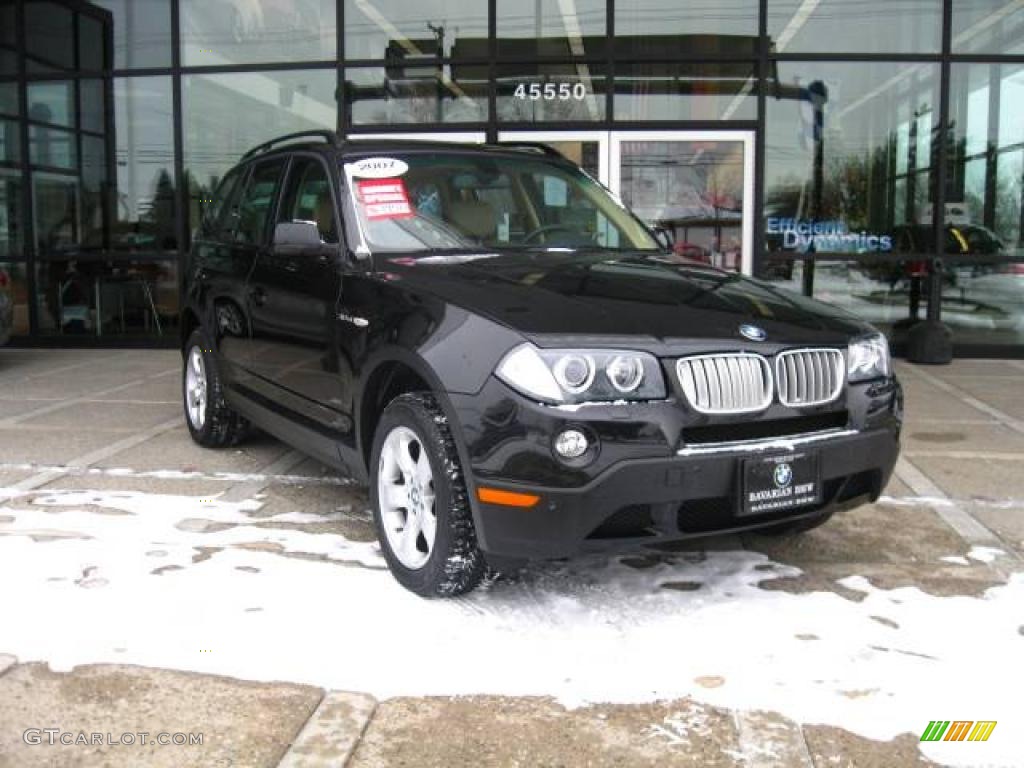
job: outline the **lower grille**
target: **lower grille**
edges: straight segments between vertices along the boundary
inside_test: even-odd
[[[755,440],[778,437],[795,436],[827,430],[845,428],[849,422],[849,413],[845,410],[832,412],[764,421],[749,421],[733,424],[713,424],[683,428],[681,435],[685,445],[697,445]]]

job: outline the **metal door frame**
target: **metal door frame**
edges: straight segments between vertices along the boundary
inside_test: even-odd
[[[741,264],[741,274],[751,275],[753,271],[755,164],[754,160],[755,130],[705,130],[697,131],[675,130],[640,131],[618,130],[609,132],[609,162],[609,179],[607,183],[612,192],[621,196],[621,146],[623,142],[636,142],[711,141],[738,142],[743,144],[743,208],[741,228],[742,251]]]

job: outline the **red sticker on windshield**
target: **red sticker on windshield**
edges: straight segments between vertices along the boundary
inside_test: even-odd
[[[358,196],[363,205],[366,216],[370,220],[409,218],[413,215],[403,180],[399,178],[360,180],[357,184]]]

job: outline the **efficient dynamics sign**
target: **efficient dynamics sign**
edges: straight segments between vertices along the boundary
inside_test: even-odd
[[[893,248],[892,236],[881,235],[865,231],[851,232],[844,221],[836,220],[827,220],[821,221],[810,219],[769,217],[767,221],[767,235],[782,235],[782,249],[800,252],[840,252],[845,253],[890,252]]]

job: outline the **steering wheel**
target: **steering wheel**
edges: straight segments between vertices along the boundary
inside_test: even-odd
[[[541,226],[533,230],[524,236],[522,241],[524,244],[532,242],[539,236],[559,231],[568,232],[572,234],[578,234],[575,228],[562,224],[551,224]]]

